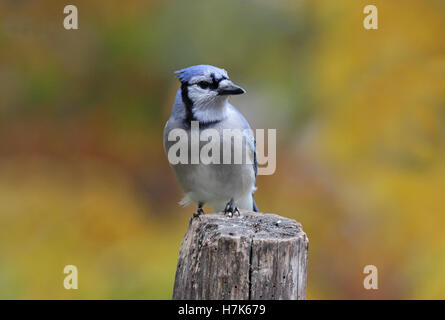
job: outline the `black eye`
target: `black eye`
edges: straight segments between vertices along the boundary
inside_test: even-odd
[[[197,84],[203,89],[205,89],[209,87],[209,83],[204,81],[201,81]]]

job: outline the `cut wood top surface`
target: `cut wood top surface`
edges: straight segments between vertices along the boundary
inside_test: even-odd
[[[221,213],[204,214],[197,218],[194,219],[191,225],[192,227],[197,228],[204,225],[210,231],[217,232],[222,236],[243,236],[254,237],[255,239],[262,238],[275,239],[279,240],[294,237],[306,236],[300,223],[292,219],[282,217],[275,214],[250,212],[242,210],[240,216],[228,217]]]

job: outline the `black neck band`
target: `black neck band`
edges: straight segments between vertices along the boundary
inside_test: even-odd
[[[193,112],[193,101],[189,98],[188,93],[188,82],[183,82],[181,86],[181,94],[183,102],[185,106],[185,110],[186,114],[185,116],[185,120],[189,125],[190,123],[190,122],[195,120],[195,118]]]

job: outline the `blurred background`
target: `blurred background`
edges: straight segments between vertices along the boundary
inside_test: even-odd
[[[277,170],[273,176],[259,176],[256,197],[260,210],[300,220],[310,240],[308,299],[408,299],[445,298],[445,39],[445,2],[441,0],[369,1],[293,0],[159,1],[62,1],[0,0],[0,298],[48,299],[110,298],[170,299],[180,244],[195,207],[181,208],[177,203],[183,196],[170,168],[162,146],[163,127],[168,118],[179,83],[172,72],[194,64],[210,64],[225,68],[233,80],[247,90],[247,94],[231,99],[255,128],[277,128]],[[363,8],[370,3],[379,7],[379,30],[369,32],[363,28]],[[79,31],[63,29],[63,7],[68,4],[75,4],[79,11]],[[371,263],[379,268],[379,290],[363,289],[363,267]],[[63,268],[70,263],[79,269],[79,290],[63,289]]]

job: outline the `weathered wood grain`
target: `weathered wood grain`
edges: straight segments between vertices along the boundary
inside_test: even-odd
[[[265,299],[305,299],[308,252],[308,239],[299,222],[272,214],[268,214],[249,212],[241,212],[241,216],[226,217],[222,214],[207,214],[193,220],[188,229],[181,245],[174,286],[173,299],[240,299],[244,300]]]

